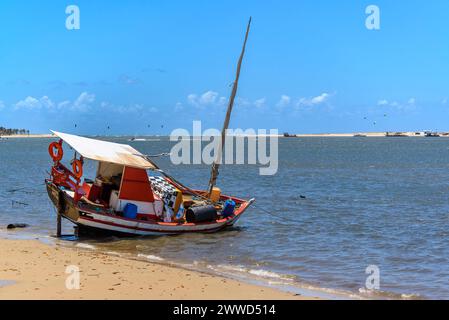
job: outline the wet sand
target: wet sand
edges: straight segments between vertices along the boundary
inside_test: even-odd
[[[126,259],[89,250],[68,247],[57,245],[47,245],[35,240],[0,240],[0,279],[4,285],[0,287],[0,299],[196,299],[222,299],[226,300],[233,299],[314,299],[310,297],[306,297],[276,290],[271,288],[243,283],[238,281],[202,273],[142,261]],[[73,286],[71,279],[75,279],[74,273],[66,273],[68,266],[75,266],[79,269],[80,289],[67,289],[66,282]]]

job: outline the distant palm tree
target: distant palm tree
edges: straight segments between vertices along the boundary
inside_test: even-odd
[[[0,135],[6,135],[4,136],[13,135],[21,135],[30,134],[30,131],[26,129],[20,129],[8,128],[1,126],[0,127]]]

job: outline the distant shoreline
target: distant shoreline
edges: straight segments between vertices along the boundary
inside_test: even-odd
[[[320,137],[426,137],[426,132],[422,131],[405,132],[395,131],[389,132],[365,132],[343,133],[328,133],[306,134],[290,134],[287,133],[281,136],[283,137],[289,138]],[[445,132],[434,132],[434,137],[449,137],[449,133]]]
[[[365,132],[343,133],[313,133],[307,134],[303,133],[289,134],[286,137],[286,134],[279,134],[278,137],[283,138],[297,138],[318,137],[425,137],[425,134],[422,132],[395,132],[391,131],[389,136],[386,135],[386,132]],[[55,138],[55,135],[51,134],[31,134],[27,135],[0,135],[0,139],[12,139],[35,138]],[[138,135],[138,137],[167,137],[169,136],[163,135]],[[136,135],[107,135],[104,137],[131,137]],[[449,133],[445,132],[440,132],[442,133],[437,133],[439,137],[449,137]],[[97,135],[85,135],[91,137],[100,137]],[[253,135],[243,135],[246,137],[250,137]],[[274,135],[260,135],[263,136],[276,136]],[[241,136],[239,135],[232,135],[235,136]]]
[[[55,137],[54,135],[50,134],[27,134],[25,135],[0,135],[0,139],[7,139],[12,138],[10,139],[23,138],[51,138]]]

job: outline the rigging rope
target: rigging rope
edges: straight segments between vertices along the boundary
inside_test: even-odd
[[[168,174],[161,169],[158,168],[153,170],[160,173],[172,181],[179,189],[183,189],[191,193],[196,196],[201,198],[209,203],[213,204],[214,205],[219,204],[212,201],[207,197],[200,194],[178,181],[173,177]]]

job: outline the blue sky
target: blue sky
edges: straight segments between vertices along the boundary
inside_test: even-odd
[[[50,129],[87,134],[168,134],[174,128],[191,128],[193,120],[203,120],[203,127],[221,127],[248,16],[254,17],[241,76],[237,102],[231,124],[235,128],[276,128],[283,132],[337,132],[438,129],[449,130],[449,18],[449,0],[390,1],[386,0],[358,1],[319,0],[315,1],[131,1],[63,1],[5,0],[0,2],[0,126],[25,128],[41,133]],[[368,30],[365,26],[365,9],[370,3],[380,7],[381,30]],[[65,27],[66,5],[79,5],[81,29],[68,31]]]

